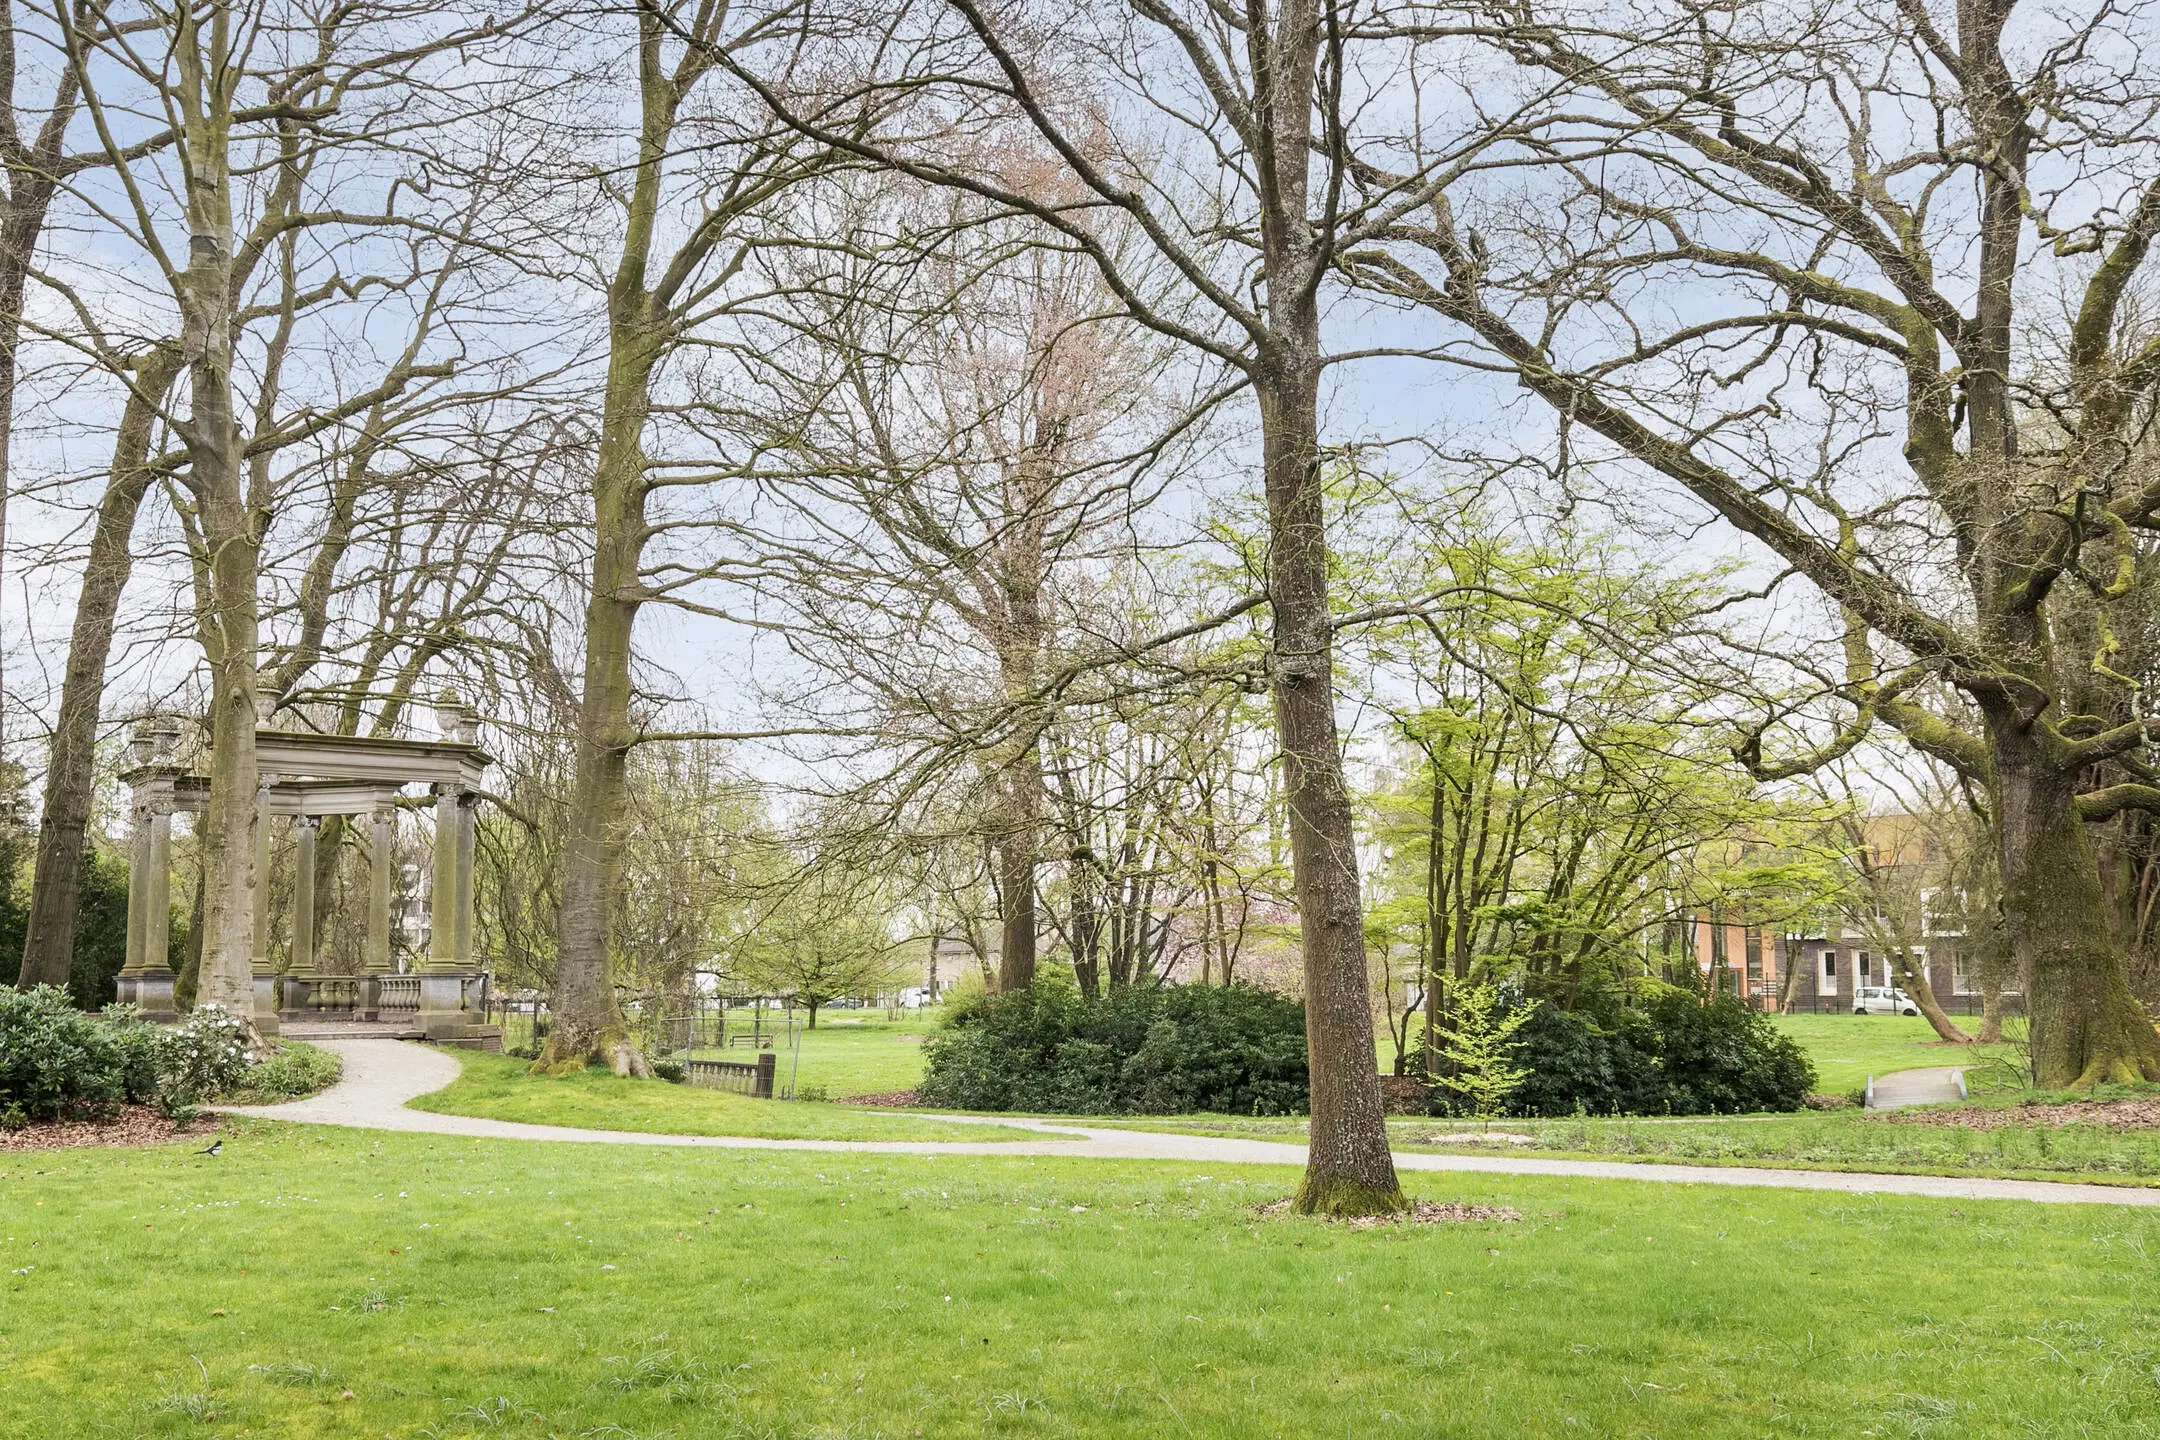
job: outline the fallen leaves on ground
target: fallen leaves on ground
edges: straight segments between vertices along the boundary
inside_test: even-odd
[[[2118,1128],[2160,1127],[2160,1097],[2115,1100],[2054,1103],[2027,1101],[2013,1107],[1917,1110],[1896,1112],[1886,1118],[1889,1123],[1960,1127],[1985,1131],[2001,1128],[2040,1125],[2056,1127],[2077,1124],[2094,1124]]]
[[[844,1097],[840,1097],[838,1103],[871,1108],[916,1108],[918,1091],[913,1089],[895,1091]]]
[[[1428,1201],[1414,1201],[1411,1211],[1404,1213],[1349,1218],[1346,1222],[1354,1228],[1403,1223],[1420,1224],[1446,1224],[1483,1222],[1514,1223],[1522,1220],[1522,1214],[1512,1207]],[[1256,1208],[1260,1215],[1270,1217],[1292,1214],[1293,1199],[1285,1198]]]
[[[164,1118],[149,1106],[129,1106],[109,1120],[42,1122],[11,1130],[0,1130],[0,1152],[59,1149],[89,1146],[142,1145],[163,1143],[215,1130],[220,1122],[216,1116],[205,1116],[183,1123]]]

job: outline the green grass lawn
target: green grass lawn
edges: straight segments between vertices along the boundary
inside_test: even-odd
[[[911,1012],[894,1021],[875,1011],[826,1011],[815,1031],[800,1031],[800,1054],[792,1059],[797,1090],[835,1099],[914,1088],[922,1077],[922,1039],[935,1030],[939,1011]],[[1868,1075],[1926,1066],[1981,1063],[1985,1052],[1939,1044],[1923,1018],[1835,1015],[1773,1016],[1773,1023],[1800,1042],[1818,1068],[1820,1089],[1842,1094],[1862,1087]],[[746,1048],[710,1054],[715,1058],[743,1059],[754,1053]],[[784,1084],[791,1062],[783,1039],[778,1057]],[[1384,1036],[1380,1040],[1383,1068],[1392,1063],[1392,1049]],[[1989,1053],[2008,1054],[2007,1047],[1989,1047]],[[506,1037],[522,1044],[522,1035]]]
[[[254,1123],[209,1160],[183,1146],[13,1155],[0,1168],[0,1434],[81,1437],[696,1437],[1321,1437],[2160,1436],[2160,1330],[2149,1290],[2160,1216],[2108,1209],[1495,1177],[1418,1177],[1428,1196],[1517,1207],[1524,1223],[1351,1229],[1253,1213],[1294,1186],[1290,1170],[1007,1159],[713,1153],[381,1135]]]
[[[1395,1148],[1445,1153],[1522,1154],[1667,1163],[1756,1165],[1769,1167],[2160,1184],[2160,1132],[2093,1125],[2015,1125],[1986,1130],[1899,1122],[1880,1114],[1850,1111],[1786,1116],[1714,1118],[1676,1122],[1634,1119],[1540,1121],[1503,1118],[1486,1127],[1490,1134],[1530,1139],[1478,1141],[1476,1125],[1416,1119],[1389,1122]],[[1150,1130],[1304,1142],[1307,1132],[1304,1117],[1187,1116],[1112,1119],[1084,1123]]]
[[[769,1101],[693,1086],[623,1079],[599,1070],[559,1077],[530,1075],[528,1061],[461,1049],[452,1052],[464,1066],[460,1078],[449,1087],[411,1102],[413,1109],[539,1124],[673,1134],[857,1140],[982,1140],[1055,1138],[1005,1127],[960,1124],[890,1115],[827,1103]]]
[[[1838,1014],[1771,1016],[1775,1026],[1799,1043],[1818,1069],[1818,1090],[1830,1094],[1845,1094],[1862,1088],[1870,1074],[1881,1075],[1904,1069],[1953,1065],[1979,1067],[1992,1058],[2012,1059],[2013,1052],[2009,1046],[1967,1046],[1941,1042],[1923,1017]],[[1971,1034],[1977,1031],[1978,1018],[1953,1017]]]
[[[2098,1125],[2006,1126],[1989,1130],[1903,1123],[1884,1116],[1853,1113],[1682,1125],[1607,1122],[1495,1123],[1494,1130],[1533,1137],[1534,1144],[1467,1144],[1444,1129],[1399,1128],[1394,1132],[1399,1148],[1484,1153],[1543,1153],[1588,1158],[1834,1169],[1851,1171],[1992,1176],[2160,1184],[2160,1131],[2112,1129]]]
[[[914,1088],[922,1079],[922,1038],[935,1028],[935,1020],[909,1015],[898,1021],[887,1021],[875,1012],[842,1011],[821,1013],[818,1029],[799,1032],[799,1056],[793,1062],[797,1092],[821,1092],[833,1099]],[[791,1058],[783,1047],[777,1058],[784,1080],[790,1068]],[[740,1050],[725,1058],[743,1058]]]

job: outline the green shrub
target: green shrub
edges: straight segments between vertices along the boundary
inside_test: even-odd
[[[273,1104],[309,1095],[335,1082],[340,1077],[342,1065],[338,1055],[300,1042],[274,1040],[271,1055],[244,1072],[239,1087],[219,1093],[215,1098],[231,1103],[250,1104]]]
[[[1702,1004],[1684,992],[1666,994],[1649,1001],[1644,1010],[1658,1037],[1658,1059],[1670,1092],[1672,1113],[1733,1113],[1800,1110],[1815,1084],[1815,1069],[1794,1041],[1778,1032],[1766,1014],[1729,995]]]
[[[258,1062],[238,1044],[238,1023],[218,1006],[200,1007],[176,1032],[146,1023],[133,1006],[112,1005],[96,1016],[70,1006],[67,992],[52,986],[23,992],[0,988],[0,1115],[19,1116],[19,1123],[67,1118],[103,1118],[125,1103],[155,1103],[167,1116],[186,1117],[205,1099],[270,1104],[312,1092],[337,1079],[341,1061],[332,1053],[301,1044],[281,1043],[267,1060]]]
[[[669,1083],[682,1084],[687,1083],[687,1073],[685,1065],[677,1061],[658,1060],[652,1062],[651,1068],[654,1076]],[[537,1058],[537,1052],[531,1058]]]
[[[169,1037],[168,1032],[141,1019],[138,1008],[132,1005],[111,1004],[105,1007],[100,1018],[120,1051],[124,1097],[129,1103],[144,1103],[154,1098],[162,1087]]]
[[[66,992],[54,986],[38,986],[26,991],[0,990],[0,1108],[17,1109],[26,1121],[101,1117],[112,1114],[128,1097],[129,1050],[118,1036],[119,1026],[109,1025],[70,1006]]]
[[[1778,1032],[1767,1015],[1728,995],[1705,1002],[1691,992],[1660,986],[1635,1008],[1596,1013],[1564,1010],[1548,1002],[1531,1002],[1532,1012],[1515,1036],[1515,1062],[1530,1072],[1510,1095],[1507,1114],[1553,1118],[1577,1114],[1701,1114],[1799,1110],[1815,1084],[1813,1068],[1795,1043]],[[1459,1108],[1443,1097],[1437,1102],[1443,1114]]]
[[[1204,1111],[1262,1115],[1303,1113],[1308,1098],[1303,1009],[1294,1001],[1247,986],[1119,987],[1098,1000],[1085,1000],[1068,982],[1046,979],[1025,990],[1008,994],[957,997],[940,1031],[928,1041],[921,1099],[927,1104],[967,1109],[1087,1114],[1165,1114]]]

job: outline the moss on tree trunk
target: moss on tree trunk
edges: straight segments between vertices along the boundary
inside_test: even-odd
[[[2001,856],[2003,914],[2013,952],[2026,963],[2034,1083],[2051,1088],[2081,1088],[2101,1083],[2160,1080],[2160,1032],[2128,987],[2111,907],[2106,903],[2090,839],[2075,807],[2075,777],[2047,767],[2033,749],[2011,737],[1997,736],[1997,830]]]

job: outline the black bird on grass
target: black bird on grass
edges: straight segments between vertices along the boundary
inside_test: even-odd
[[[220,1154],[222,1147],[222,1137],[218,1137],[205,1149],[193,1153],[202,1156],[209,1156],[214,1157]]]

